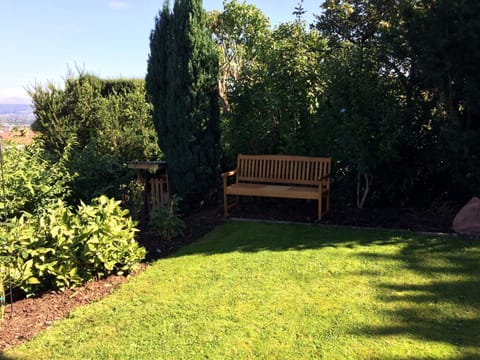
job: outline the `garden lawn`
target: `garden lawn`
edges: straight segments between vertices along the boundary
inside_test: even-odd
[[[469,359],[480,358],[480,242],[440,237],[420,236],[405,232],[392,232],[306,225],[270,224],[238,222],[230,222],[217,228],[201,241],[186,247],[170,258],[159,260],[107,298],[73,312],[68,319],[58,323],[32,341],[3,353],[3,358],[52,359],[60,358],[77,359],[125,359],[309,359]]]

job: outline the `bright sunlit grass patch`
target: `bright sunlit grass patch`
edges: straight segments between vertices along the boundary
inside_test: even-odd
[[[230,222],[218,228],[201,241],[186,247],[170,258],[158,261],[112,295],[95,304],[77,310],[71,316],[25,345],[10,350],[4,356],[10,358],[53,359],[57,358],[134,359],[255,359],[259,358],[284,359],[396,359],[425,358],[448,359],[480,357],[480,243],[456,239],[428,237],[399,232],[369,231],[301,225],[288,225]]]

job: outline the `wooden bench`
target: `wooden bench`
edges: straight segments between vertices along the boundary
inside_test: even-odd
[[[239,154],[237,160],[237,169],[222,174],[224,197],[224,214],[228,217],[228,209],[239,204],[239,195],[282,198],[318,200],[318,221],[322,219],[323,214],[329,211],[330,205],[330,190],[331,158],[277,155],[245,155]],[[234,204],[228,206],[227,195],[237,196]],[[236,176],[234,184],[228,185],[227,179],[232,176]],[[325,211],[322,205],[325,200]]]

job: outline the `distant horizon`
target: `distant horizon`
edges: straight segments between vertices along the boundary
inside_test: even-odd
[[[0,102],[0,129],[5,130],[10,130],[15,127],[22,127],[26,126],[30,127],[35,119],[34,111],[33,107],[31,103],[25,103],[5,104]]]
[[[0,105],[27,105],[31,106],[32,104],[32,99],[29,97],[0,97]]]
[[[11,110],[20,111],[23,109],[27,110],[28,109],[32,109],[32,104],[30,103],[4,103],[0,101],[0,114],[10,112]]]

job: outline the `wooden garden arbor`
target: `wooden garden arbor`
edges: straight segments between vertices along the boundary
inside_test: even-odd
[[[170,196],[168,178],[167,165],[165,161],[131,161],[127,163],[128,168],[137,170],[138,174],[138,178],[144,185],[144,197],[145,207],[149,213],[153,206],[162,206],[167,204]]]

